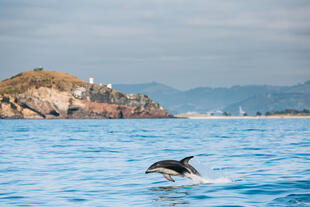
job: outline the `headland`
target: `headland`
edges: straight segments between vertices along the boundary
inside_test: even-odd
[[[10,78],[0,82],[0,119],[87,119],[91,118],[98,119],[131,118],[165,118],[170,117],[169,113],[161,106],[157,103],[153,101],[147,96],[143,94],[126,94],[110,88],[105,85],[93,84],[79,79],[69,74],[52,71],[36,70],[20,73]]]

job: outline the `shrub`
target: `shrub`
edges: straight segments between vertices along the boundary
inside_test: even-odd
[[[37,67],[32,70],[34,71],[42,71],[43,69],[43,67],[39,66],[41,67]]]
[[[9,97],[5,97],[5,95],[2,99],[2,102],[6,103],[10,103],[10,98]]]
[[[11,108],[15,110],[17,110],[17,107],[14,105],[16,104],[10,103]]]

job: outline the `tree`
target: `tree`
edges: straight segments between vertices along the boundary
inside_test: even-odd
[[[42,71],[43,69],[43,67],[41,66],[34,68],[33,71]]]
[[[231,114],[227,112],[223,112],[223,116],[231,116]]]

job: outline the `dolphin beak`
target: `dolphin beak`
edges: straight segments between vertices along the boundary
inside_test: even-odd
[[[155,171],[156,169],[156,165],[154,168],[154,165],[151,165],[145,172],[145,174],[157,172]]]

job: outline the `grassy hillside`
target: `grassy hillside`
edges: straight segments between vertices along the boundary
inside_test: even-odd
[[[81,80],[76,77],[70,75],[65,73],[50,71],[46,71],[43,70],[39,71],[29,71],[18,74],[10,78],[0,82],[0,94],[16,94],[21,93],[28,89],[28,88],[35,87],[37,88],[43,86],[51,88],[52,87],[56,88],[63,91],[72,88],[73,85],[78,84],[87,84],[87,82]]]

